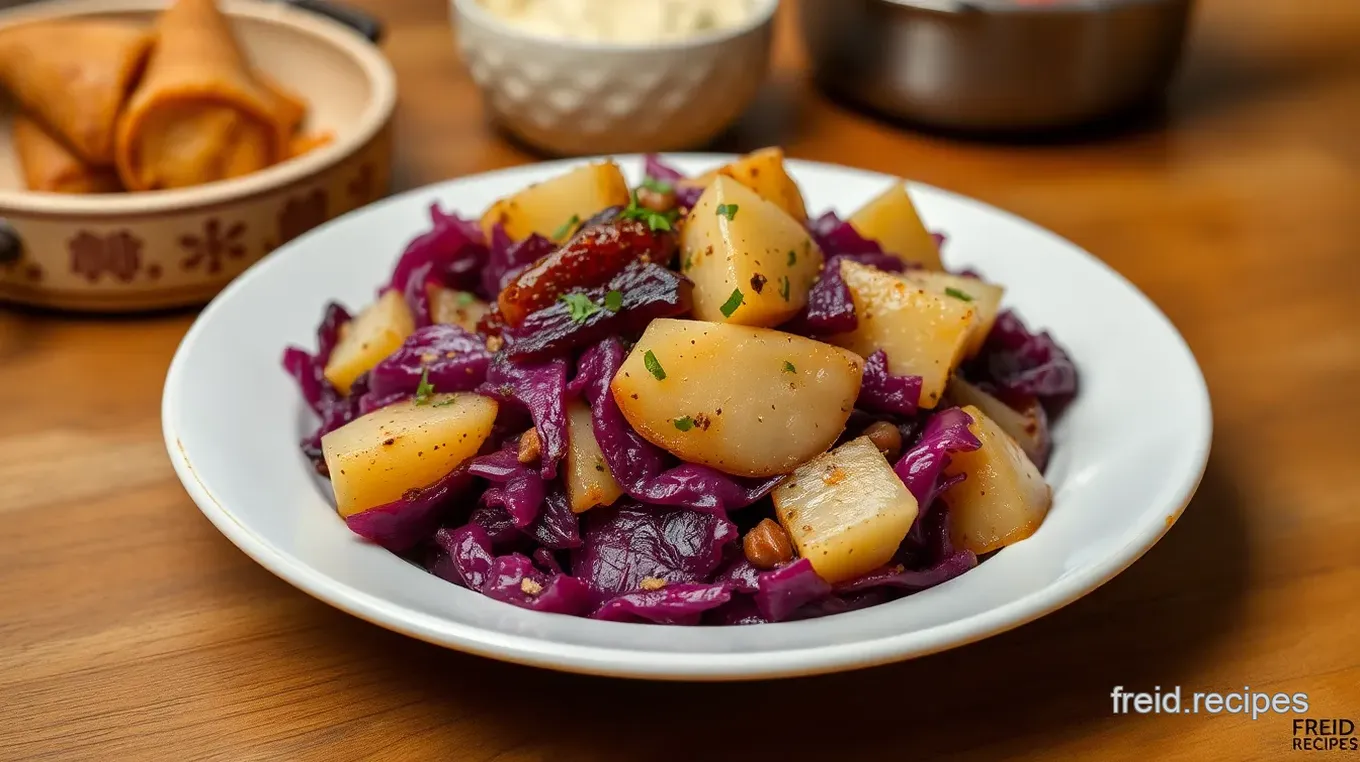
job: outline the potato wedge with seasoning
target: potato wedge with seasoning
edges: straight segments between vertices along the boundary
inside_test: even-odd
[[[607,506],[612,504],[624,493],[605,461],[594,432],[590,408],[578,398],[567,403],[567,425],[568,443],[566,457],[565,489],[572,512],[580,514],[596,506]]]
[[[970,334],[963,356],[968,357],[976,355],[982,348],[999,312],[1005,288],[978,279],[941,272],[921,271],[909,271],[899,276],[910,283],[933,293],[967,302],[978,314]]]
[[[806,304],[808,293],[823,264],[823,254],[804,228],[780,208],[731,178],[720,176],[710,185],[687,216],[681,239],[681,271],[695,283],[693,315],[700,320],[769,327],[777,326],[796,315]]]
[[[905,183],[899,181],[853,214],[847,221],[862,235],[879,242],[886,252],[906,262],[918,264],[930,270],[938,271],[943,269],[939,248],[923,223],[907,190]]]
[[[488,237],[496,224],[501,224],[511,239],[517,241],[525,239],[536,233],[547,238],[560,240],[571,234],[583,222],[612,206],[627,206],[631,197],[629,187],[619,167],[612,160],[581,167],[558,177],[529,186],[518,192],[493,204],[481,218],[481,227]]]
[[[757,150],[728,165],[700,176],[679,181],[680,184],[707,188],[717,177],[724,176],[731,178],[780,208],[801,225],[807,221],[806,206],[798,185],[788,174],[784,164],[784,152],[780,148],[772,147]]]
[[[928,409],[936,407],[951,374],[963,357],[977,319],[975,309],[968,302],[937,294],[912,284],[896,275],[850,261],[842,261],[841,273],[852,295],[858,322],[855,331],[830,337],[830,341],[866,357],[881,348],[887,355],[890,372],[896,375],[918,375],[923,380],[919,406]]]
[[[1018,443],[977,407],[967,406],[962,410],[974,419],[969,428],[983,445],[976,451],[952,454],[946,476],[965,475],[965,479],[941,494],[950,507],[950,537],[955,546],[980,554],[993,551],[1027,538],[1036,531],[1046,516],[1052,501],[1051,489]]]
[[[321,442],[340,516],[346,517],[399,500],[408,490],[431,486],[477,453],[491,432],[498,410],[497,401],[481,395],[463,393],[432,395],[420,403],[411,400],[375,410],[323,436]]]
[[[343,395],[347,395],[355,379],[375,366],[398,348],[415,329],[414,319],[402,293],[391,289],[339,330],[340,337],[323,372],[328,381]]]
[[[909,531],[918,514],[917,501],[870,438],[859,437],[804,464],[776,487],[772,494],[776,515],[801,557],[807,558],[820,577],[833,584],[858,577],[889,562]]]
[[[841,433],[857,398],[863,374],[863,358],[846,350],[806,338],[768,329],[700,321],[657,319],[650,324],[611,382],[612,395],[628,421],[644,438],[687,462],[704,464],[733,475],[760,477],[786,473],[830,447]]]
[[[1032,462],[1042,470],[1046,462],[1051,445],[1049,438],[1046,412],[1036,398],[1028,398],[1019,410],[955,375],[950,381],[945,395],[950,404],[961,406],[975,406],[1018,443]]]

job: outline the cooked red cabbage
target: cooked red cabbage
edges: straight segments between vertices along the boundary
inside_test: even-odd
[[[1013,312],[1006,310],[999,314],[979,355],[965,366],[964,375],[984,390],[1019,409],[1025,396],[1036,396],[1051,413],[1057,413],[1077,393],[1078,377],[1076,367],[1064,349],[1046,332],[1032,333]]]
[[[976,451],[982,444],[968,428],[973,422],[971,416],[958,408],[950,408],[936,413],[927,420],[919,440],[903,454],[893,468],[916,499],[919,506],[926,507],[930,506],[941,489],[941,481],[944,470],[949,464],[949,453]]]
[[[649,578],[671,583],[706,582],[722,561],[724,546],[738,537],[736,526],[720,516],[678,508],[666,508],[625,503],[614,507],[597,507],[586,513],[583,543],[572,555],[571,570],[603,598],[641,590],[643,581]]]
[[[536,363],[513,360],[499,353],[494,358],[488,370],[486,381],[477,391],[505,403],[517,404],[527,410],[531,416],[541,444],[540,473],[544,479],[553,479],[557,474],[558,464],[566,454],[566,409],[567,362],[561,358]]]
[[[477,336],[456,325],[437,324],[420,328],[410,335],[397,350],[380,362],[369,373],[369,394],[379,398],[398,393],[414,395],[425,375],[434,392],[443,393],[474,390],[485,381],[492,356]]]
[[[678,182],[685,177],[681,172],[667,165],[656,154],[648,154],[644,160],[644,174],[646,178],[669,184],[673,187],[679,205],[688,208],[693,208],[696,204],[704,189],[700,186],[685,186]]]
[[[424,286],[428,281],[466,290],[473,290],[479,284],[480,274],[487,263],[489,253],[484,236],[477,221],[462,219],[455,215],[444,213],[437,204],[430,204],[431,229],[413,239],[398,259],[387,287],[402,292],[414,312],[423,312],[425,319],[423,324],[428,323],[428,302],[420,303],[426,299]]]
[[[880,349],[869,356],[866,360],[863,372],[863,379],[857,403],[858,407],[884,412],[909,416],[916,415],[923,380],[918,376],[898,376],[890,373],[886,353]]]
[[[808,559],[800,558],[780,568],[758,574],[758,589],[754,597],[757,609],[764,619],[771,622],[783,621],[804,605],[831,595],[832,587],[816,573]]]
[[[471,480],[466,468],[458,468],[434,484],[423,488],[408,490],[399,500],[349,516],[345,520],[349,528],[357,534],[391,551],[400,553],[414,548],[434,533],[447,513],[456,508]]]
[[[572,615],[585,615],[593,603],[590,589],[581,581],[568,575],[558,574],[550,576],[537,569],[528,557],[516,553],[498,557],[492,563],[487,582],[480,588],[483,594],[494,599],[536,611]]]
[[[723,584],[707,584],[684,583],[673,585],[669,584],[659,589],[638,591],[624,594],[608,600],[591,614],[590,618],[608,621],[635,622],[649,622],[657,624],[686,625],[698,625],[703,613],[727,603],[731,596],[730,591]]]
[[[484,479],[493,484],[482,493],[481,504],[490,507],[500,507],[506,510],[516,528],[522,529],[531,525],[538,517],[546,496],[546,485],[537,468],[518,462],[518,443],[510,439],[499,451],[476,457],[469,462],[467,469],[471,475]]]

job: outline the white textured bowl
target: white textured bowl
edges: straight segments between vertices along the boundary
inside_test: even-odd
[[[536,148],[558,155],[681,150],[698,147],[710,141],[735,120],[750,103],[768,70],[776,0],[759,0],[752,18],[740,26],[678,41],[644,45],[600,43],[542,37],[515,28],[486,11],[477,0],[450,0],[459,49],[473,78],[483,92],[492,115],[509,132]]]
[[[314,346],[316,322],[330,299],[356,306],[368,303],[408,240],[428,225],[428,205],[434,200],[463,215],[475,215],[503,195],[564,172],[571,164],[560,162],[517,168],[443,183],[390,198],[305,234],[241,276],[199,316],[171,363],[163,398],[163,432],[174,467],[193,500],[227,538],[275,574],[334,606],[382,626],[442,645],[508,661],[589,673],[668,679],[731,679],[809,674],[867,666],[938,651],[987,637],[1047,614],[1096,588],[1135,561],[1173,525],[1197,486],[1211,446],[1211,416],[1207,388],[1193,356],[1176,330],[1146,297],[1097,259],[1048,231],[985,204],[926,186],[912,185],[911,192],[930,228],[949,234],[944,258],[951,267],[970,267],[1007,287],[1006,300],[1033,328],[1050,330],[1070,351],[1082,374],[1080,393],[1054,429],[1055,449],[1046,474],[1055,491],[1052,510],[1034,536],[1000,551],[966,574],[931,589],[883,605],[809,621],[703,628],[607,622],[523,610],[451,584],[350,533],[296,444],[316,424],[278,360],[286,344]],[[810,210],[852,211],[892,182],[886,175],[792,160],[789,169],[804,189]],[[680,169],[697,175],[734,157],[710,155],[677,158]],[[633,181],[641,176],[641,157],[618,160]]]

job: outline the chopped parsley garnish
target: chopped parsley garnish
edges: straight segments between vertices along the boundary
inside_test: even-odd
[[[579,215],[572,215],[566,222],[553,233],[552,240],[560,240],[565,237],[580,223],[580,219]]]
[[[791,286],[789,277],[786,275],[782,277],[780,291],[781,296],[786,302],[790,300],[790,296]]]
[[[673,229],[673,224],[680,216],[678,210],[672,210],[664,213],[655,211],[639,205],[636,193],[631,196],[628,206],[619,214],[618,219],[623,220],[639,220],[645,222],[651,231],[669,231]]]
[[[682,263],[681,268],[683,270],[689,270],[693,265],[693,253],[687,253]]]
[[[645,367],[652,376],[659,380],[663,380],[667,377],[665,372],[652,350],[647,350],[644,354],[643,358]]]
[[[465,307],[470,305],[474,302],[476,298],[471,292],[462,291],[458,293],[456,301],[459,307]]]
[[[795,366],[789,361],[785,361],[783,365],[783,371],[789,373],[796,373],[797,371]]]
[[[414,396],[414,405],[420,405],[429,404],[431,396],[435,393],[434,387],[429,381],[429,369],[426,367],[422,369],[422,374]]]
[[[949,287],[945,289],[945,295],[967,302],[973,301],[973,297],[966,293],[956,288]]]
[[[592,315],[600,311],[601,307],[584,294],[578,293],[569,293],[561,296],[560,300],[567,305],[570,317],[575,323],[583,323]]]
[[[654,178],[646,177],[641,184],[641,187],[645,188],[651,191],[662,194],[667,194],[674,191],[674,186],[667,182]]]
[[[604,300],[604,306],[606,310],[615,313],[619,312],[623,305],[623,295],[621,291],[617,290],[611,290],[606,293]]]
[[[744,303],[744,296],[740,289],[735,289],[726,301],[720,308],[720,310],[724,317],[729,317]]]
[[[738,211],[739,207],[737,204],[719,204],[715,212],[720,216],[726,217],[730,221],[734,219]]]
[[[797,258],[796,253],[793,249],[788,252],[787,263],[788,266],[792,266],[796,264]]]
[[[683,432],[689,431],[696,425],[690,416],[684,416],[673,421],[675,428]]]

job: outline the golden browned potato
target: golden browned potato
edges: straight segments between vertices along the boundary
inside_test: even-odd
[[[923,381],[919,405],[924,408],[936,407],[952,372],[963,357],[976,320],[976,311],[968,302],[937,294],[911,284],[899,277],[859,263],[842,261],[841,273],[852,294],[858,321],[855,331],[831,337],[832,342],[866,356],[879,349],[886,351],[890,371],[897,375],[919,375]]]
[[[720,176],[708,187],[688,216],[681,238],[681,269],[694,282],[692,315],[701,320],[773,327],[793,317],[805,306],[809,290],[823,264],[823,254],[804,228],[780,208],[729,177]]]
[[[718,175],[730,177],[778,206],[800,224],[806,222],[807,214],[804,200],[796,183],[788,174],[784,166],[784,154],[781,148],[772,147],[758,150],[728,165],[695,178],[679,181],[683,185],[693,185],[706,188]]]
[[[950,381],[945,394],[951,404],[961,406],[975,406],[1019,444],[1031,461],[1037,464],[1041,462],[1048,450],[1049,444],[1044,419],[1046,414],[1037,399],[1031,398],[1023,411],[1014,409],[1002,401],[955,375]]]
[[[340,337],[323,372],[325,376],[342,395],[347,395],[354,380],[363,373],[371,369],[397,349],[414,330],[414,319],[402,294],[395,290],[389,290],[340,330]]]
[[[964,354],[967,358],[976,355],[982,348],[999,312],[1004,290],[1002,286],[990,284],[975,278],[970,278],[942,272],[910,271],[900,276],[910,283],[933,293],[968,302],[978,314],[972,330]]]
[[[570,506],[575,513],[581,513],[598,505],[610,506],[624,493],[605,461],[594,433],[590,408],[580,399],[567,403],[567,419],[568,447],[566,457],[565,487]]]
[[[965,480],[945,491],[942,496],[950,507],[950,537],[955,546],[981,555],[1030,537],[1044,520],[1051,503],[1051,489],[1019,445],[996,424],[976,407],[968,406],[962,409],[975,421],[969,428],[983,445],[977,451],[953,454],[945,475],[965,474]]]
[[[577,226],[608,207],[628,205],[631,197],[627,183],[619,167],[612,160],[576,168],[564,175],[530,186],[493,204],[482,217],[481,226],[488,237],[496,223],[500,223],[512,240],[522,240],[535,233],[549,238],[562,239],[575,230]]]
[[[457,325],[470,332],[476,333],[478,323],[489,309],[488,304],[469,292],[455,290],[431,284],[427,288],[430,304],[431,319],[432,323]]]
[[[657,319],[650,324],[612,381],[612,394],[629,423],[646,439],[688,462],[699,463],[739,476],[767,476],[785,473],[827,449],[839,436],[858,396],[863,370],[863,359],[848,351],[807,338],[768,329],[689,320]]]
[[[926,229],[903,183],[899,181],[882,194],[869,202],[847,220],[861,235],[879,242],[887,252],[905,261],[919,264],[930,270],[943,270],[939,249],[930,233]]]
[[[917,518],[918,503],[876,446],[866,437],[859,437],[804,464],[777,486],[772,495],[778,519],[801,556],[809,560],[817,574],[830,583],[852,580],[889,562]]]
[[[420,405],[413,400],[378,409],[322,436],[322,450],[330,475],[339,513],[345,517],[398,500],[409,490],[427,487],[435,483],[476,454],[490,433],[498,410],[495,399],[464,393],[433,395]]]

